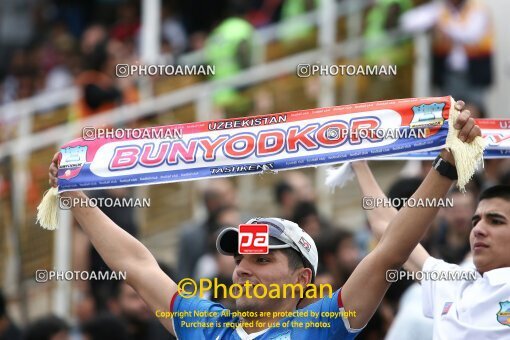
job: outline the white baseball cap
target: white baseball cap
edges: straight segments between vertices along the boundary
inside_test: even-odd
[[[269,226],[269,249],[278,249],[291,248],[297,251],[303,258],[305,266],[313,270],[313,280],[317,274],[318,258],[318,252],[315,243],[311,237],[294,222],[280,218],[262,218],[258,217],[250,220],[244,224],[264,224]],[[224,255],[235,256],[238,250],[238,228],[232,227],[227,227],[221,231],[216,240],[216,247],[219,252]]]

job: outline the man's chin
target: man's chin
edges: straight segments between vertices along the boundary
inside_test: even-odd
[[[488,261],[487,257],[482,255],[474,255],[473,258],[473,263],[478,271],[481,273],[484,273],[490,270],[497,268],[491,261]]]
[[[263,307],[263,302],[259,300],[254,298],[250,299],[245,297],[243,297],[236,300],[236,304],[237,310],[242,312],[245,311],[262,311]]]
[[[480,256],[473,255],[473,263],[477,269],[478,271],[479,269],[479,268],[483,267],[485,263],[484,263],[483,259],[480,258]]]

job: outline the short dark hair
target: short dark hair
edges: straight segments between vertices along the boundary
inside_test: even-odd
[[[312,270],[312,278],[310,283],[313,283],[315,279],[315,276],[313,267],[311,263],[293,248],[284,248],[282,249],[277,249],[280,251],[287,257],[288,261],[289,268],[293,271],[294,271],[301,268],[308,268]]]
[[[507,201],[510,201],[510,185],[496,185],[485,190],[481,193],[479,198],[479,202],[486,199],[499,198],[503,199]]]
[[[305,265],[301,255],[295,250],[292,248],[285,248],[279,250],[286,256],[288,260],[289,268],[292,270],[294,270],[305,267]]]

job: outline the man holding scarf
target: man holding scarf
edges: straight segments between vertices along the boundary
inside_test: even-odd
[[[326,297],[308,306],[303,310],[318,311],[355,311],[350,316],[330,319],[330,328],[290,328],[244,327],[180,328],[181,321],[178,317],[160,319],[164,326],[179,338],[190,339],[268,339],[276,337],[282,339],[306,339],[315,337],[321,339],[352,339],[366,325],[376,310],[390,284],[386,279],[386,270],[401,268],[423,235],[439,209],[435,207],[403,208],[392,220],[376,248],[362,260],[343,287],[330,297]],[[108,266],[115,271],[126,271],[127,283],[132,286],[154,312],[181,312],[194,308],[199,311],[225,311],[222,306],[203,299],[194,298],[186,299],[179,295],[177,284],[160,269],[154,257],[144,245],[110,220],[97,208],[76,207],[70,210]],[[269,255],[240,255],[235,253],[236,266],[233,276],[234,283],[251,282],[265,284],[300,284],[305,286],[313,281],[317,265],[317,258],[313,256],[315,248],[313,241],[305,247],[312,251],[307,255],[303,253],[303,247],[297,246],[286,238],[275,239],[271,238]],[[413,197],[418,200],[443,198],[456,178],[455,161],[451,153],[445,149]],[[273,301],[263,299],[248,301],[244,297],[238,300],[238,309],[269,312],[293,312],[300,300],[297,296]],[[467,110],[461,112],[455,124],[462,142],[469,143],[482,134]],[[278,220],[291,235],[298,233],[306,240],[312,240],[292,222],[279,219],[265,219],[269,223]],[[50,166],[49,181],[53,187],[57,187],[58,152],[54,157]],[[83,192],[75,191],[60,194],[71,198],[88,199]],[[220,251],[228,253],[229,243],[220,238],[217,244]],[[231,321],[224,317],[206,317],[201,319],[210,322]],[[463,110],[464,102],[456,102],[456,109]],[[296,255],[303,260],[301,264],[295,262]],[[276,247],[272,241],[280,242]],[[262,320],[275,322],[280,320]]]

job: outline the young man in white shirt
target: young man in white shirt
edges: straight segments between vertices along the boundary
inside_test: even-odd
[[[413,272],[426,272],[414,277],[422,277],[422,288],[423,313],[434,321],[433,339],[510,339],[510,253],[509,249],[510,243],[510,186],[499,185],[486,189],[480,196],[478,206],[472,218],[472,229],[470,235],[470,244],[476,272],[459,275],[444,275],[448,272],[464,272],[468,269],[433,258],[420,244],[415,248],[404,266],[406,270]],[[354,162],[352,166],[357,176],[363,195],[380,198],[386,198],[372,174],[366,162]],[[368,220],[376,237],[380,238],[389,222],[397,215],[396,209],[386,206],[381,206],[367,211]],[[461,279],[457,280],[433,280],[435,277]]]

